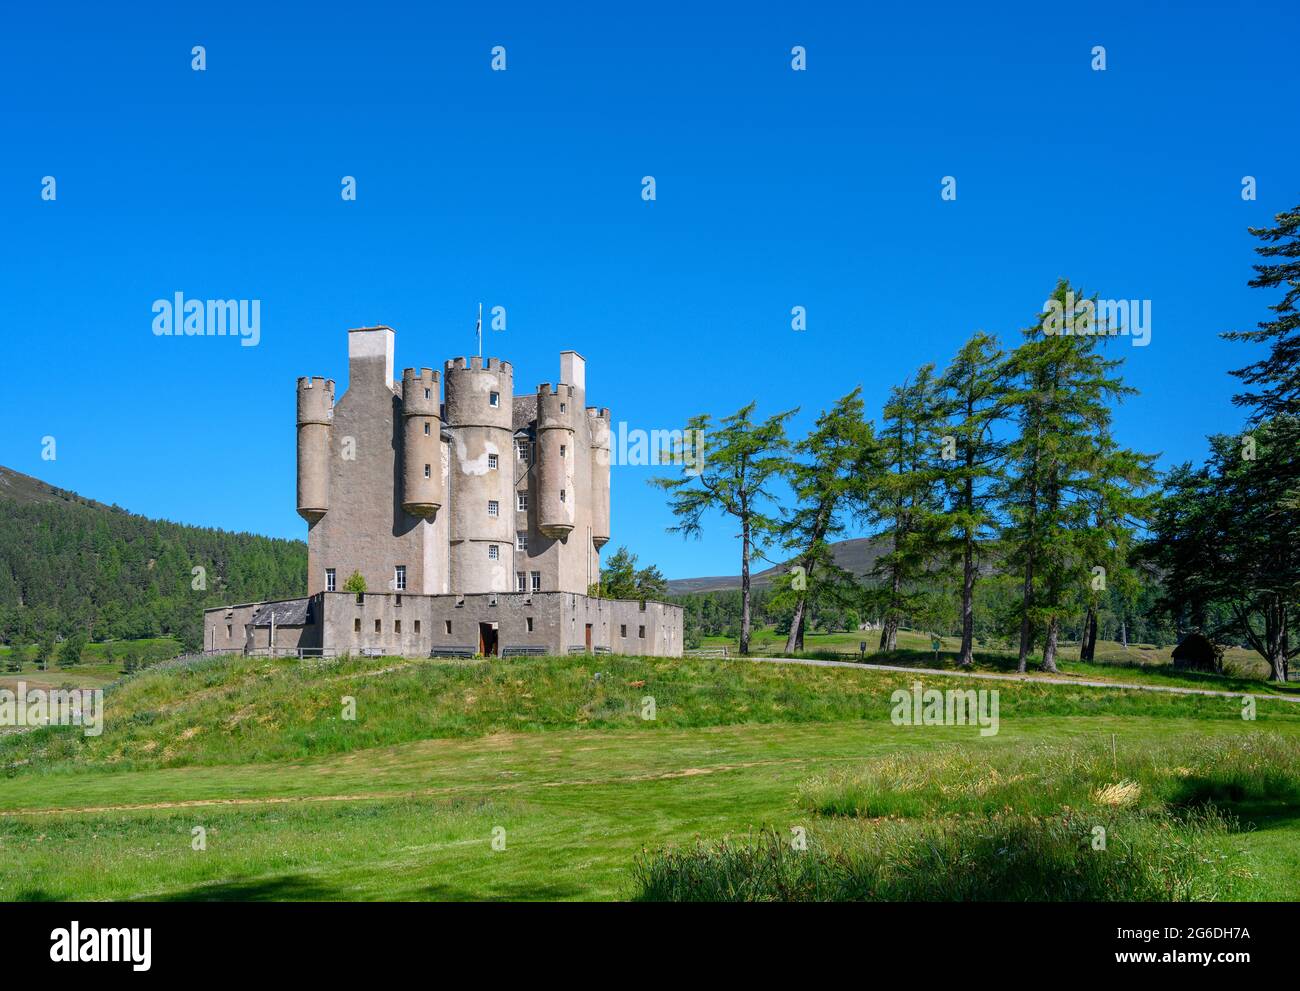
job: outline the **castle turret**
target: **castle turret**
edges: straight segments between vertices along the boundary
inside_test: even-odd
[[[611,410],[592,407],[587,410],[591,441],[590,459],[591,467],[591,520],[592,542],[598,552],[610,539],[610,477],[611,455]]]
[[[538,528],[544,536],[565,541],[574,528],[578,495],[575,484],[576,455],[574,445],[576,415],[579,408],[574,401],[578,391],[573,385],[561,383],[553,387],[546,383],[538,387],[536,430],[537,434]]]
[[[441,450],[440,389],[438,373],[430,369],[406,368],[403,373],[402,391],[403,441],[402,466],[402,507],[408,514],[428,519],[434,518],[444,502]]]
[[[475,357],[467,362],[463,357],[446,362],[444,370],[445,420],[453,432],[450,473],[450,527],[452,587],[463,593],[512,591],[515,505],[515,487],[513,449],[513,372],[509,362]]]
[[[297,512],[310,523],[314,524],[325,516],[329,508],[329,467],[330,435],[333,413],[335,382],[319,377],[300,377],[297,383]]]

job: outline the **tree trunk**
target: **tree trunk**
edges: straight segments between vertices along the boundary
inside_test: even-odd
[[[1017,670],[1022,673],[1027,670],[1027,661],[1033,645],[1033,631],[1028,610],[1031,606],[1033,593],[1033,572],[1032,563],[1027,563],[1022,589],[1022,601],[1025,612],[1022,618],[1020,636],[1019,652]]]
[[[1122,648],[1128,649],[1127,630],[1126,617],[1121,617],[1121,627],[1120,631]]]
[[[1098,619],[1096,608],[1090,605],[1087,611],[1080,649],[1080,660],[1091,662],[1095,656],[1095,647],[1097,636]]]
[[[751,589],[750,570],[751,536],[749,519],[742,520],[742,572],[741,576],[742,594],[742,609],[741,628],[739,642],[739,651],[741,655],[747,655],[749,651],[751,635]]]
[[[1059,673],[1055,661],[1057,649],[1058,629],[1058,619],[1053,615],[1048,621],[1045,642],[1044,652],[1041,670],[1052,673]]]
[[[967,667],[973,666],[973,592],[975,581],[975,567],[973,558],[971,537],[968,533],[964,550],[962,600],[961,604],[962,618],[962,640],[958,666]]]
[[[785,653],[790,654],[802,647],[802,636],[806,598],[806,594],[802,594],[796,602],[790,629],[786,642]]]

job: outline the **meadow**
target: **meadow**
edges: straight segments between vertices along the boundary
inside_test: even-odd
[[[920,676],[927,686],[999,689],[1000,732],[985,738],[972,726],[895,726],[889,696],[918,678],[910,673],[693,658],[570,657],[473,660],[361,658],[313,661],[236,657],[132,675],[108,688],[104,734],[94,739],[60,727],[0,736],[0,899],[535,899],[1062,898],[1300,898],[1300,795],[1295,776],[1300,707],[1258,681],[1255,720],[1244,720],[1242,699],[1087,686]],[[1090,846],[1097,824],[1110,833],[1105,852]],[[790,847],[799,830],[807,849]]]

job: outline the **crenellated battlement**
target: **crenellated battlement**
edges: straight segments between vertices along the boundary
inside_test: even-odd
[[[403,382],[412,381],[427,384],[437,384],[440,379],[439,372],[426,367],[418,369],[409,367],[403,370]]]
[[[334,381],[321,377],[304,376],[297,379],[297,422],[299,426],[315,423],[329,425],[332,421],[335,387]]]
[[[443,368],[448,375],[456,372],[477,371],[492,372],[501,376],[513,377],[513,369],[511,363],[498,358],[491,357],[484,359],[478,356],[467,357],[458,357],[446,360]]]
[[[587,407],[586,412],[589,417],[601,419],[608,421],[611,419],[611,410],[608,408],[592,407]]]

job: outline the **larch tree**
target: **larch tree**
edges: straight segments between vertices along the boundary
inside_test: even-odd
[[[882,469],[877,475],[871,502],[871,515],[881,526],[878,536],[888,541],[889,550],[876,561],[874,573],[881,583],[874,593],[883,619],[879,649],[887,652],[897,648],[897,634],[903,618],[924,610],[925,584],[938,563],[941,498],[937,483],[941,473],[936,466],[943,421],[934,366],[928,363],[903,385],[893,388],[884,408],[879,440]]]
[[[1116,371],[1123,361],[1104,358],[1098,350],[1108,334],[1119,330],[1099,325],[1095,318],[1095,301],[1075,292],[1067,281],[1061,279],[1036,323],[1025,331],[1025,341],[1008,358],[1006,369],[1013,384],[1004,403],[1018,425],[1018,435],[1008,443],[1008,475],[1001,488],[1004,520],[1001,535],[1009,563],[1022,574],[1018,669],[1024,672],[1038,629],[1044,639],[1042,670],[1054,672],[1062,620],[1077,603],[1092,577],[1087,535],[1092,519],[1088,497],[1097,478],[1099,450],[1110,429],[1113,407],[1134,390],[1124,385]]]
[[[793,555],[787,590],[793,600],[793,612],[785,649],[787,653],[802,649],[809,598],[855,583],[852,575],[837,566],[831,554],[830,542],[842,536],[849,522],[864,515],[877,469],[878,453],[872,424],[866,417],[860,388],[856,388],[820,415],[810,433],[793,447],[794,457],[787,468],[787,478],[795,500],[794,508],[781,526],[782,546]]]
[[[996,520],[994,486],[1001,476],[1006,444],[995,436],[995,425],[1001,417],[1006,385],[1002,353],[995,338],[980,331],[962,346],[940,379],[941,404],[948,422],[940,442],[940,465],[947,494],[945,526],[948,554],[961,568],[960,614],[961,638],[959,665],[966,667],[973,665],[974,593],[984,551],[995,532]]]
[[[655,478],[650,482],[668,493],[670,509],[679,522],[668,531],[697,538],[702,534],[705,516],[714,511],[735,519],[740,527],[742,608],[739,647],[741,654],[748,654],[752,631],[751,562],[755,554],[778,534],[778,524],[768,511],[773,504],[770,486],[788,470],[789,445],[785,425],[798,409],[789,410],[760,421],[753,416],[757,403],[751,403],[714,424],[709,414],[692,417],[675,451],[669,452],[682,469],[680,476]]]

